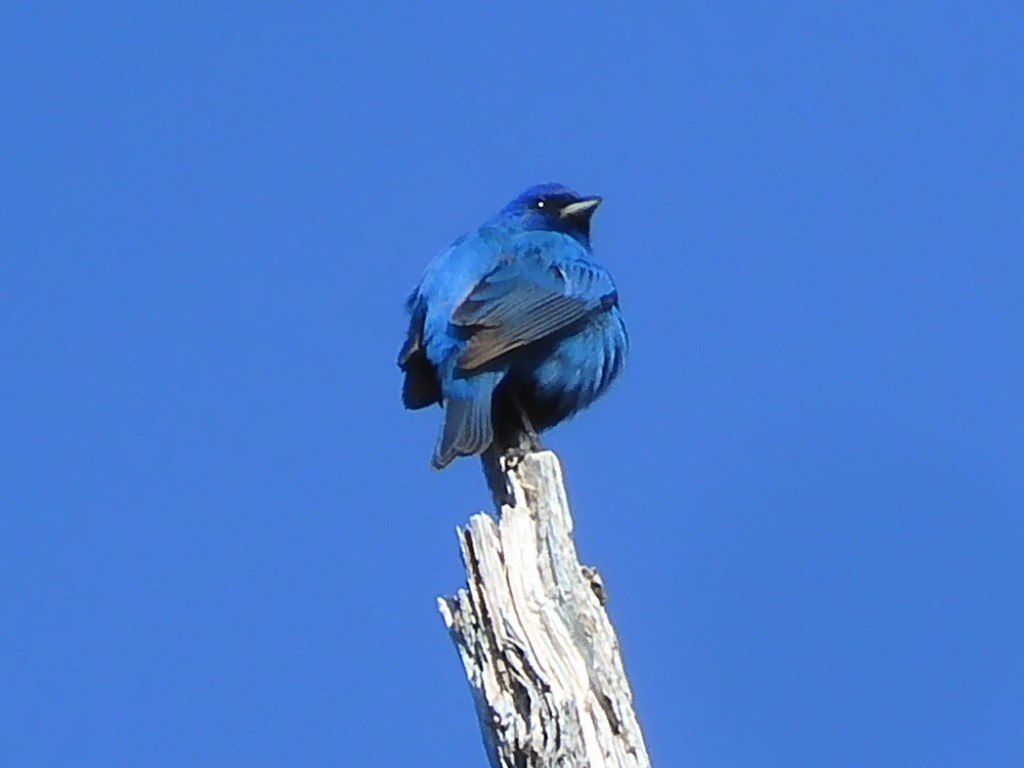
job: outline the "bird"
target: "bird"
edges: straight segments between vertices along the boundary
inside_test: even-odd
[[[440,403],[444,419],[431,461],[440,470],[458,457],[481,454],[496,445],[504,454],[542,449],[538,435],[592,404],[607,391],[624,366],[629,344],[615,285],[609,272],[595,259],[590,242],[591,219],[603,198],[578,194],[560,183],[550,182],[527,188],[474,231],[464,235],[430,261],[406,303],[410,325],[397,362],[404,375],[402,398],[406,408],[416,410]]]

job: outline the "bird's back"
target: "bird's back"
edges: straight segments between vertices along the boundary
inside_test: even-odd
[[[434,455],[434,466],[443,466],[456,456],[480,452],[494,440],[502,443],[505,434],[548,428],[586,406],[603,393],[620,369],[628,346],[614,282],[606,269],[595,260],[589,246],[589,217],[601,198],[582,198],[558,185],[544,185],[527,191],[478,230],[463,237],[429,263],[418,286],[409,299],[410,327],[398,361],[406,374],[403,398],[407,407],[418,408],[438,402],[445,406],[445,423]]]

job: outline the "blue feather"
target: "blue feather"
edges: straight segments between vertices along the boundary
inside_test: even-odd
[[[458,456],[480,454],[496,441],[504,449],[521,445],[524,434],[535,441],[534,430],[545,430],[591,404],[606,391],[623,367],[629,342],[619,309],[617,292],[609,272],[595,260],[590,245],[590,220],[601,198],[585,198],[558,184],[542,184],[525,191],[472,234],[465,235],[431,261],[407,304],[411,324],[398,361],[405,374],[403,397],[406,407],[419,408],[439,401],[445,409],[444,425],[432,461],[439,469]]]

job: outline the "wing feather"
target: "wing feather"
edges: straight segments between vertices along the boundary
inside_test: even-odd
[[[610,280],[600,268],[584,264],[574,264],[569,267],[537,268],[534,264],[505,261],[482,279],[478,283],[453,313],[451,322],[466,332],[467,344],[459,358],[459,367],[466,372],[473,371],[512,351],[566,330],[590,316],[606,309],[615,302],[615,292]]]
[[[427,357],[424,345],[424,323],[426,311],[424,305],[413,301],[414,295],[408,303],[411,315],[409,328],[406,339],[399,353],[398,364],[405,374],[403,385],[403,402],[408,409],[417,409],[441,402],[441,392],[435,367]]]

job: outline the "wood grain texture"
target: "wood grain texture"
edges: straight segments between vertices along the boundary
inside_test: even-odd
[[[558,458],[548,451],[526,455],[511,468],[501,467],[507,486],[499,520],[479,513],[459,533],[468,584],[453,597],[439,599],[439,608],[458,649],[475,696],[480,723],[492,766],[504,768],[650,766],[615,633],[606,613],[604,587],[594,569],[580,566],[572,537],[572,522]]]

